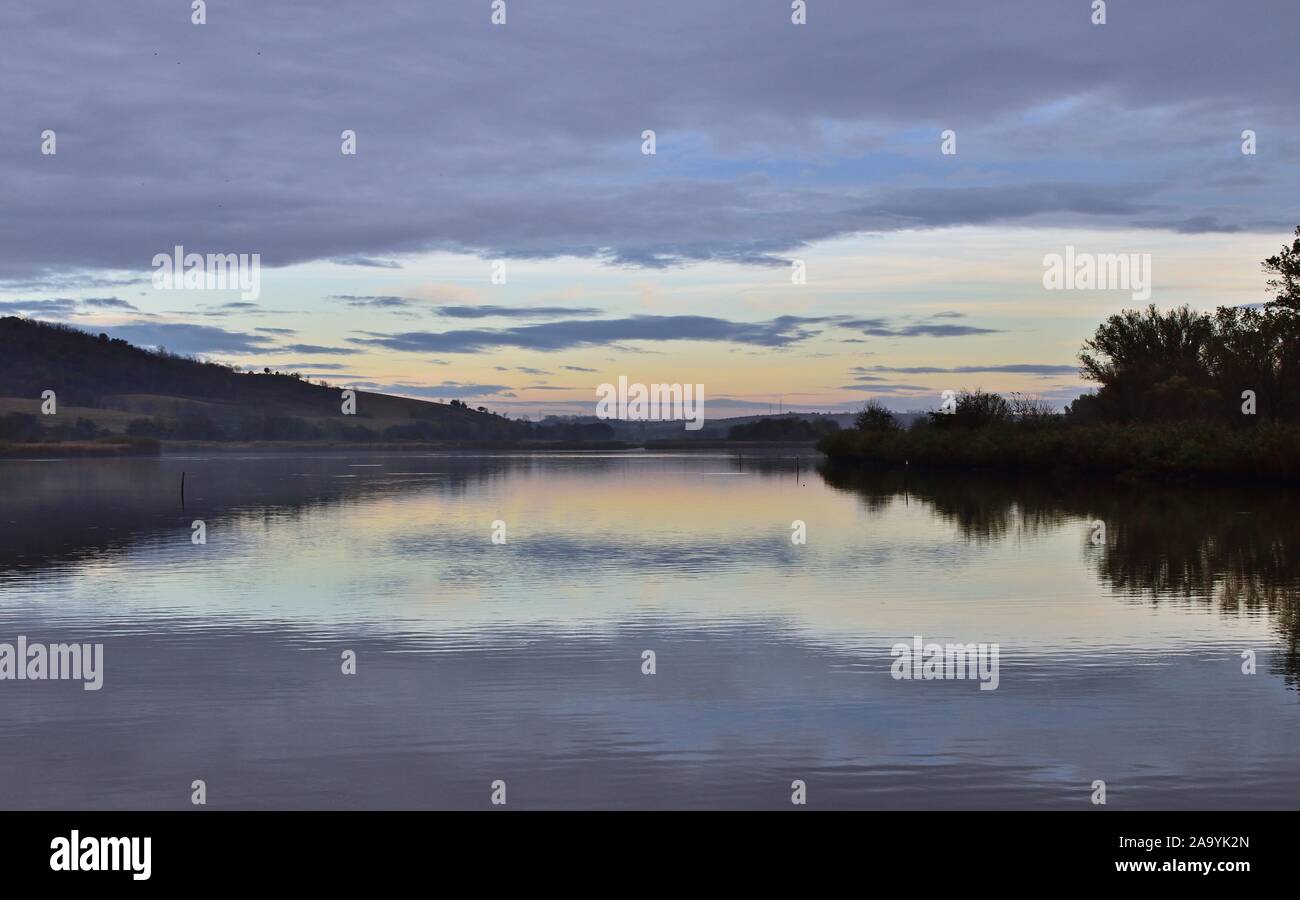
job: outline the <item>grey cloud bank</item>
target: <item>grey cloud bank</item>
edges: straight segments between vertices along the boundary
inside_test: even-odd
[[[137,321],[120,325],[100,326],[99,330],[137,345],[152,347],[162,347],[172,352],[188,355],[269,354],[287,353],[311,355],[354,355],[363,351],[353,347],[339,347],[297,343],[279,346],[272,338],[265,335],[231,331],[214,326],[185,323],[169,323]],[[287,329],[256,329],[279,334]]]
[[[492,330],[487,329],[380,334],[350,339],[353,343],[409,352],[477,352],[493,348],[512,347],[543,351],[552,351],[587,346],[612,344],[621,341],[720,341],[780,348],[813,336],[818,332],[810,326],[832,320],[824,317],[781,316],[765,322],[737,322],[708,316],[633,316],[606,320],[569,320]]]
[[[28,135],[30,153],[15,144],[0,159],[6,210],[0,221],[0,278],[25,284],[54,283],[97,270],[144,271],[152,255],[180,241],[200,252],[259,252],[268,267],[316,259],[379,269],[399,268],[401,254],[437,249],[506,257],[585,256],[649,268],[708,258],[772,264],[811,241],[858,232],[994,223],[1091,224],[1194,232],[1275,231],[1295,224],[1277,198],[1296,195],[1297,108],[1289,94],[1300,9],[1291,0],[1240,0],[1231,10],[1210,0],[1124,6],[1104,28],[1090,26],[1086,2],[1007,0],[932,8],[818,0],[807,27],[790,26],[788,5],[672,0],[612,7],[594,0],[512,5],[508,27],[491,27],[486,4],[432,5],[382,0],[350,12],[301,1],[227,0],[202,28],[160,0],[121,6],[53,1],[0,8],[0,31],[11,37],[0,91],[9,143]],[[956,161],[938,157],[938,132],[947,127],[960,135]],[[1259,130],[1260,154],[1244,159],[1236,149],[1242,128]],[[39,134],[47,127],[59,133],[57,156],[39,155]],[[658,131],[658,155],[639,154],[644,127]],[[339,154],[343,129],[358,133],[357,156]]]

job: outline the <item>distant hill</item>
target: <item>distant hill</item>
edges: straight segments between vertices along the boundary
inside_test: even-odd
[[[679,440],[713,441],[729,439],[734,428],[767,422],[782,423],[809,422],[815,431],[853,428],[857,411],[839,413],[808,411],[749,415],[721,418],[705,417],[703,428],[698,431],[685,431],[683,421],[630,421],[610,420],[615,439],[625,441],[650,441]],[[592,423],[600,421],[593,416],[550,416],[542,423]],[[896,419],[905,427],[925,413],[907,412],[895,414]],[[773,431],[773,440],[778,435]],[[805,435],[803,439],[814,439]]]
[[[170,353],[139,348],[124,341],[62,325],[15,317],[0,317],[0,443],[101,440],[110,437],[197,441],[523,441],[575,443],[726,440],[739,425],[738,437],[751,440],[811,439],[818,433],[852,425],[854,413],[789,413],[706,420],[702,431],[685,432],[681,421],[601,421],[592,416],[554,417],[541,423],[513,420],[457,402],[440,403],[358,390],[355,416],[341,414],[341,387],[310,382],[293,373],[247,372]],[[41,394],[48,389],[57,393],[57,415],[41,416]]]
[[[61,325],[14,317],[0,318],[0,440],[81,439],[112,434],[191,440],[516,440],[539,436],[532,425],[468,407],[457,400],[447,404],[358,391],[355,416],[341,414],[341,388],[303,380],[298,374],[247,373],[225,366],[134,346],[122,340]],[[56,391],[57,415],[40,416],[41,395],[44,390]]]

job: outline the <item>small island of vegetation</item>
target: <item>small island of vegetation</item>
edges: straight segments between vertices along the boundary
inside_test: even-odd
[[[1048,470],[1062,467],[1095,472],[1300,479],[1300,230],[1297,226],[1294,242],[1263,262],[1272,299],[1254,306],[1219,308],[1208,314],[1184,307],[1165,312],[1151,306],[1110,316],[1083,345],[1079,356],[1081,376],[1099,385],[1097,392],[1079,397],[1062,412],[1033,397],[963,389],[945,409],[930,411],[905,430],[891,411],[873,400],[859,414],[853,428],[825,436],[817,446],[834,461]]]

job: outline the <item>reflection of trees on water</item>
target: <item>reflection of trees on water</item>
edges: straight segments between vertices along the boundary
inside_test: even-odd
[[[872,471],[823,464],[817,471],[831,487],[856,494],[870,512],[880,512],[897,501],[926,503],[938,517],[956,526],[965,539],[979,543],[995,543],[1011,537],[1029,536],[1059,529],[1068,523],[1071,513],[1054,501],[1050,482],[1039,482],[1037,491],[1017,492],[1008,488],[1019,483],[1005,478],[930,472],[915,472],[896,467]]]
[[[1280,672],[1289,685],[1300,690],[1300,494],[1283,489],[1171,486],[1066,477],[1027,478],[978,473],[871,471],[824,465],[818,471],[831,487],[856,494],[869,511],[878,512],[900,497],[929,505],[936,515],[955,526],[962,538],[980,543],[1049,532],[1100,519],[1105,525],[1105,545],[1091,546],[1091,527],[1079,527],[1081,550],[1093,563],[1100,581],[1125,600],[1194,605],[1226,615],[1267,615],[1282,642]]]

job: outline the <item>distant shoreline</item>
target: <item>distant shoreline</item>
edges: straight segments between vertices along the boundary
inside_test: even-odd
[[[524,441],[367,442],[345,441],[247,441],[240,442],[198,441],[83,441],[20,443],[0,442],[0,459],[147,458],[194,452],[260,452],[283,453],[310,452],[427,452],[457,450],[552,452],[596,452],[646,450],[733,450],[738,451],[790,448],[801,450],[813,455],[816,451],[813,441],[746,441],[669,439],[638,441],[562,441],[558,442]]]

